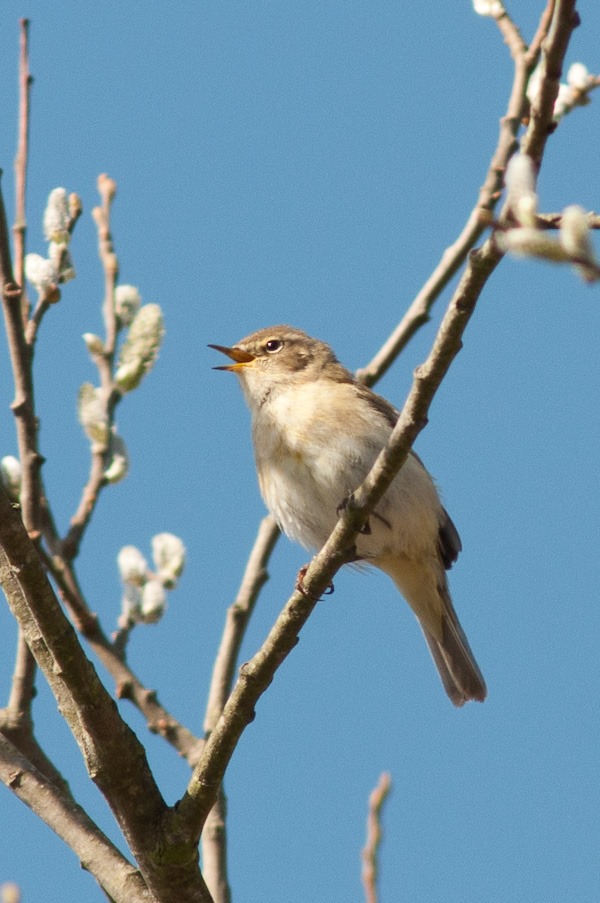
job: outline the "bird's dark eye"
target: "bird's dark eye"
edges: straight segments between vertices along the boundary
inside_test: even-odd
[[[283,346],[283,341],[276,339],[270,339],[265,344],[265,349],[269,354],[273,354],[279,351]]]

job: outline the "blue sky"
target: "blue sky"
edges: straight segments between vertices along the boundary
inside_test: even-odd
[[[287,321],[329,341],[350,368],[372,358],[467,217],[484,177],[511,86],[512,64],[494,23],[474,15],[470,3],[259,2],[53,4],[7,0],[0,10],[2,107],[0,150],[4,193],[11,211],[19,16],[30,15],[33,88],[29,196],[29,250],[44,253],[41,218],[48,192],[59,184],[82,195],[85,212],[72,244],[78,277],[44,322],[35,361],[46,487],[63,530],[76,506],[88,467],[88,446],[74,414],[78,385],[95,377],[80,335],[101,330],[102,279],[92,218],[97,173],[108,172],[119,184],[113,224],[122,278],[163,307],[168,334],[156,369],[117,412],[133,463],[128,479],[104,494],[82,548],[78,569],[87,597],[109,631],[115,623],[121,598],[115,555],[128,542],[149,553],[150,537],[164,529],[181,535],[188,548],[188,568],[162,622],[135,632],[129,662],[176,716],[200,733],[211,669],[225,617],[264,509],[256,486],[246,409],[235,379],[210,368],[218,362],[206,343],[228,344],[259,327]],[[599,572],[599,289],[585,286],[568,270],[507,258],[492,276],[416,447],[437,480],[465,547],[451,575],[452,595],[490,689],[487,703],[454,710],[442,691],[413,616],[382,574],[339,573],[335,593],[320,605],[257,710],[228,771],[230,872],[236,901],[361,901],[360,860],[368,794],[384,768],[393,775],[381,857],[381,901],[488,903],[589,901],[598,895],[600,577]],[[72,854],[6,790],[1,789],[0,879],[21,884],[24,903],[104,899]],[[600,97],[564,120],[549,143],[539,186],[542,209],[553,211],[572,203],[598,209]],[[77,797],[116,841],[111,815],[87,778],[77,749],[42,682],[34,713],[41,742],[61,763]],[[305,553],[281,540],[241,654],[247,660],[255,651],[291,590]],[[125,702],[121,709],[145,743],[165,797],[172,802],[182,794],[189,771]],[[426,326],[377,388],[397,405],[406,397],[413,369],[428,352],[448,291]],[[582,21],[566,57],[599,72],[600,11],[591,0],[581,0]],[[14,627],[0,609],[0,685],[5,698],[12,665]],[[512,2],[509,9],[530,37],[542,3]],[[0,384],[3,411],[13,397],[4,348]],[[16,451],[10,417],[2,414],[2,455]]]

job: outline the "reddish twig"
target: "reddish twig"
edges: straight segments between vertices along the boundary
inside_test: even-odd
[[[204,724],[205,736],[208,737],[220,718],[231,691],[240,648],[259,593],[268,578],[267,564],[280,532],[272,516],[268,515],[260,523],[256,539],[248,560],[239,590],[235,600],[227,612],[225,627],[213,670]],[[215,804],[209,815],[202,833],[202,856],[206,883],[216,903],[229,903],[231,896],[227,875],[226,799],[222,786]]]
[[[116,194],[116,182],[103,173],[98,179],[98,189],[102,203],[92,211],[97,226],[99,256],[103,266],[105,286],[103,313],[106,334],[103,351],[94,356],[99,373],[104,406],[108,425],[112,424],[115,408],[121,398],[121,394],[115,387],[113,379],[113,369],[117,332],[117,324],[114,307],[114,294],[118,273],[118,261],[113,244],[111,230],[111,207]],[[105,466],[106,448],[93,446],[89,478],[83,490],[79,506],[71,519],[70,528],[62,543],[62,554],[66,560],[71,561],[77,556],[85,531],[93,513],[101,491],[105,484]]]
[[[555,129],[556,125],[553,121],[554,105],[558,94],[564,59],[573,30],[581,23],[576,8],[576,0],[556,0],[551,22],[546,37],[542,40],[541,75],[539,91],[531,105],[528,129],[521,143],[521,150],[539,166],[549,134]]]
[[[256,539],[248,560],[239,590],[235,600],[227,612],[225,627],[216,659],[209,691],[208,701],[204,724],[205,733],[209,735],[220,717],[231,690],[240,647],[250,618],[260,591],[268,579],[267,564],[280,532],[272,516],[268,515],[260,523]]]
[[[25,338],[28,345],[33,346],[37,339],[37,335],[43,318],[52,305],[45,294],[44,296],[39,299],[31,316],[26,323],[25,332]],[[70,215],[67,225],[67,229],[70,235],[72,235],[75,227],[83,211],[81,201],[78,195],[72,194],[69,199],[69,208]],[[59,282],[65,281],[60,276]]]
[[[29,70],[29,55],[28,44],[29,20],[23,17],[20,22],[19,98],[18,137],[17,151],[14,166],[15,172],[16,216],[13,228],[15,260],[14,261],[15,277],[17,284],[22,287],[21,305],[22,323],[27,321],[29,308],[24,279],[24,266],[26,242],[26,186],[28,159],[30,108],[30,96],[33,79]]]
[[[391,789],[391,777],[389,773],[382,773],[376,786],[369,796],[369,806],[368,810],[366,842],[361,854],[362,864],[362,881],[365,893],[365,903],[377,903],[378,857],[379,848],[382,840],[381,815],[382,809]]]
[[[529,66],[536,66],[539,58],[539,54],[543,43],[547,36],[553,19],[556,0],[548,0],[547,5],[541,17],[535,34],[529,46],[527,53],[527,62]]]

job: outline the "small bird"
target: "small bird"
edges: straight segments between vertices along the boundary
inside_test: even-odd
[[[400,413],[386,400],[358,382],[338,360],[330,346],[286,324],[256,331],[233,346],[209,345],[228,356],[234,363],[215,368],[237,373],[252,417],[252,433],[259,484],[263,499],[284,533],[310,551],[320,550],[334,529],[342,503],[362,482],[390,435]],[[445,573],[455,561],[462,547],[458,532],[440,500],[435,484],[417,455],[411,452],[369,519],[368,528],[356,538],[356,558],[389,574],[417,617],[448,696],[456,706],[486,697],[486,686],[453,607]]]

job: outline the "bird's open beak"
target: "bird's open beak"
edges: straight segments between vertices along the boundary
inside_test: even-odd
[[[255,360],[255,356],[237,347],[229,347],[213,344],[207,346],[225,354],[235,362],[234,364],[215,367],[212,369],[228,371],[238,371]]]

